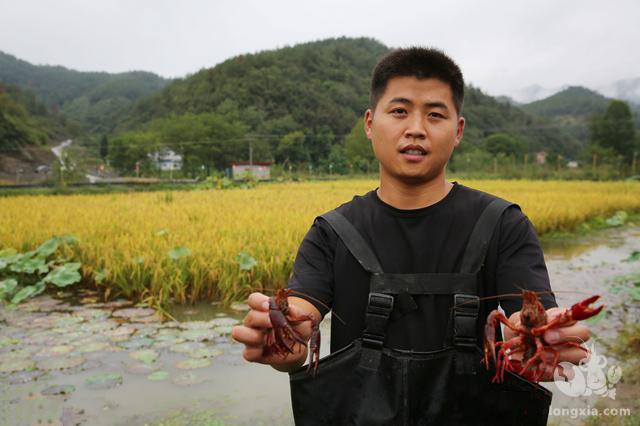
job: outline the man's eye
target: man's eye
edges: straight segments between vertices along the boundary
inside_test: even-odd
[[[395,115],[403,115],[407,113],[407,111],[403,108],[395,108],[390,111],[390,112]]]
[[[431,112],[427,115],[430,117],[440,118],[444,118],[445,117],[441,114],[437,112]]]

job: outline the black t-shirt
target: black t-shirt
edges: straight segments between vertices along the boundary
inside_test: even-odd
[[[482,211],[495,197],[454,182],[453,188],[442,200],[428,207],[412,210],[400,210],[381,201],[374,190],[336,208],[360,233],[378,259],[384,273],[446,273],[459,272],[467,243],[473,228]],[[322,302],[308,298],[324,316],[328,311],[327,306],[345,321],[346,325],[333,318],[331,334],[331,352],[335,351],[347,345],[360,336],[364,328],[365,313],[369,290],[369,275],[355,259],[327,222],[322,219],[316,219],[301,244],[297,254],[289,287]],[[518,208],[510,207],[504,213],[496,228],[488,250],[478,293],[480,297],[518,293],[525,289],[537,291],[550,291],[549,279],[541,248],[532,224]],[[446,339],[451,306],[451,296],[420,296],[417,300],[419,309],[390,322],[386,345],[400,349],[434,350],[442,347]],[[517,297],[500,298],[500,304],[508,316],[521,308],[521,299]],[[495,298],[481,303],[480,318],[484,318],[498,303]],[[547,293],[540,296],[545,308],[556,306],[554,295]],[[394,321],[403,321],[401,326],[394,326]]]

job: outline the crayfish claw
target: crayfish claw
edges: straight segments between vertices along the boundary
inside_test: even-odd
[[[593,303],[601,297],[599,295],[595,295],[575,304],[571,308],[571,319],[577,321],[586,319],[596,315],[600,313],[604,306],[604,304],[594,308],[588,307]]]

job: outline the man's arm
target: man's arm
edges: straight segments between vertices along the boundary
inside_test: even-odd
[[[237,341],[245,345],[243,356],[247,361],[271,365],[275,370],[286,372],[294,371],[303,365],[307,356],[307,346],[296,343],[293,347],[294,353],[284,355],[264,355],[264,349],[267,342],[267,337],[272,327],[269,317],[269,297],[260,293],[252,293],[247,300],[251,311],[245,316],[244,325],[235,326],[232,331],[232,337]],[[309,302],[303,299],[295,297],[288,297],[290,311],[293,316],[298,316],[309,312],[316,320],[321,321],[320,312]],[[302,337],[307,342],[311,335],[311,321],[306,321],[293,327]]]

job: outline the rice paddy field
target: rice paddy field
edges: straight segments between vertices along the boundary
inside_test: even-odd
[[[345,181],[264,184],[250,189],[91,195],[5,197],[0,199],[0,249],[13,248],[19,251],[32,250],[53,235],[72,235],[78,238],[77,244],[68,247],[65,254],[82,263],[82,276],[86,284],[95,282],[100,290],[136,300],[147,300],[156,305],[164,305],[170,302],[185,303],[201,300],[221,300],[227,302],[243,299],[253,289],[275,289],[283,286],[291,272],[297,247],[316,216],[376,187],[377,180],[349,180]],[[466,180],[459,183],[498,195],[519,204],[541,234],[557,231],[570,231],[586,221],[596,217],[609,217],[619,211],[640,212],[640,182],[626,182]]]

